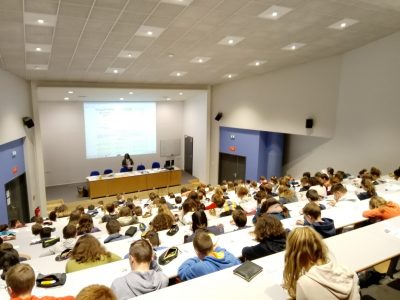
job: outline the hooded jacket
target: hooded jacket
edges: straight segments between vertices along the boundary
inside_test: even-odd
[[[178,276],[183,280],[188,280],[221,270],[227,268],[240,264],[240,261],[229,252],[224,249],[217,247],[214,252],[212,256],[207,256],[202,260],[197,257],[191,258],[187,260],[179,267],[178,272]]]
[[[336,231],[335,227],[334,222],[332,219],[328,218],[322,218],[322,222],[315,222],[311,224],[304,220],[304,225],[310,226],[312,227],[324,238],[330,237],[336,235]]]
[[[335,300],[339,299],[354,300],[359,300],[360,296],[359,291],[358,278],[356,274],[345,267],[338,265],[334,262],[330,262],[326,264],[312,267],[305,275],[301,276],[297,282],[296,289],[296,300],[318,300],[322,299],[327,300]]]
[[[286,245],[286,238],[284,237],[269,237],[271,238],[266,237],[257,245],[248,247],[244,247],[242,250],[242,255],[244,259],[251,260],[256,259],[262,257],[279,252],[284,250]]]
[[[152,262],[152,267],[149,271],[143,272],[137,272],[133,271],[122,277],[118,278],[114,280],[111,286],[112,289],[116,295],[118,300],[123,300],[128,299],[160,289],[168,286],[169,279],[161,270],[161,268],[154,262]]]

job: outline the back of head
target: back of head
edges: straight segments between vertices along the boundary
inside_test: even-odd
[[[160,213],[156,215],[152,221],[152,227],[155,231],[159,231],[168,229],[173,225],[174,221],[174,220],[171,215],[170,215],[166,213]]]
[[[314,265],[317,264],[326,264],[328,261],[328,250],[320,235],[315,230],[307,226],[305,227],[298,227],[291,231],[287,239],[285,257],[285,265],[283,274],[284,280],[284,286],[288,291],[289,295],[292,297],[296,297],[296,286],[298,279]]]
[[[77,210],[81,212],[82,215],[85,211],[84,207],[81,205],[77,205],[79,206],[76,206],[75,210]]]
[[[265,201],[262,204],[260,210],[260,215],[263,215],[261,214],[266,213],[271,206],[276,204],[280,204],[280,202],[274,198],[272,197],[270,198],[269,198]]]
[[[258,218],[257,219],[254,232],[256,237],[256,241],[261,241],[265,238],[275,238],[284,237],[286,236],[286,232],[281,222],[276,218],[272,216],[268,215],[263,215]]]
[[[93,227],[93,220],[91,216],[87,214],[82,214],[80,220],[79,218],[78,229],[77,227],[78,234],[89,233],[92,231]]]
[[[95,207],[93,204],[89,204],[91,205],[88,205],[88,210],[92,211],[93,209],[94,211]]]
[[[109,214],[110,214],[114,213],[115,209],[115,207],[114,203],[110,203],[106,205],[106,209]]]
[[[371,167],[370,172],[370,173],[373,177],[374,180],[378,179],[381,175],[381,173],[380,169],[379,169],[375,167]]]
[[[374,196],[370,198],[369,205],[370,209],[380,208],[381,207],[387,205],[387,201],[383,198],[378,196]]]
[[[242,198],[248,195],[249,191],[248,190],[245,186],[240,186],[237,191],[237,196],[240,198]]]
[[[94,285],[90,285],[82,289],[78,294],[75,299],[78,300],[95,300],[93,299],[100,300],[117,300],[117,298],[112,290],[108,287],[103,285],[95,284]]]
[[[125,206],[121,208],[119,212],[119,217],[124,217],[133,215],[132,214],[132,212],[130,208],[126,206]]]
[[[203,210],[197,210],[199,211],[195,211],[192,215],[192,231],[195,232],[196,232],[196,230],[200,228],[205,229],[207,228],[208,224],[207,216]]]
[[[261,190],[259,191],[255,194],[254,198],[257,202],[257,204],[260,204],[262,200],[267,198],[267,193],[264,191]]]
[[[304,206],[303,211],[304,215],[308,215],[312,217],[314,219],[318,219],[321,215],[321,210],[320,206],[313,202],[310,202]]]
[[[310,178],[311,177],[311,173],[307,171],[303,173],[302,176],[305,177]]]
[[[57,219],[57,214],[55,210],[54,210],[50,212],[49,215],[49,220],[55,222]]]
[[[43,227],[41,226],[43,225],[39,224],[36,223],[32,225],[31,230],[31,231],[33,235],[37,235],[41,233],[39,232],[41,232]]]
[[[12,247],[10,248],[1,247],[3,248],[0,252],[0,269],[3,271],[1,275],[1,279],[5,280],[5,276],[8,270],[13,266],[19,264],[19,256],[18,252],[14,249]]]
[[[51,236],[52,229],[49,227],[43,227],[40,232],[40,238],[42,239],[46,238],[50,238]]]
[[[64,239],[75,238],[77,233],[76,226],[75,226],[71,224],[67,224],[63,229],[63,237]]]
[[[239,228],[244,227],[245,227],[247,223],[247,216],[244,210],[240,209],[234,209],[232,213],[232,217],[237,227],[238,226]]]
[[[136,206],[134,210],[135,211],[135,215],[138,216],[142,216],[143,211],[141,207],[140,206]]]
[[[145,239],[149,240],[149,241],[153,247],[158,247],[160,246],[160,242],[158,233],[155,231],[150,230],[150,231],[147,232],[144,237]]]
[[[361,180],[361,184],[364,190],[368,192],[371,196],[375,196],[377,195],[374,184],[373,183],[370,179],[364,178]]]
[[[137,263],[150,263],[153,257],[153,252],[152,247],[148,241],[144,240],[137,240],[131,244],[129,251],[129,255],[133,257]]]
[[[308,200],[312,201],[316,201],[320,200],[320,199],[319,195],[317,191],[313,189],[311,189],[307,191],[306,196]]]
[[[344,193],[348,192],[347,191],[347,189],[340,183],[336,183],[338,184],[334,184],[331,188],[332,195],[333,194],[337,192]]]
[[[107,222],[106,227],[107,231],[110,235],[111,234],[119,233],[119,232],[121,228],[120,223],[115,219],[111,219]]]
[[[400,178],[400,167],[396,169],[396,171],[395,169],[393,173],[396,180],[399,178]]]
[[[75,211],[72,211],[70,215],[69,222],[71,222],[78,223],[82,213],[78,210],[73,210]]]
[[[5,278],[7,286],[11,289],[13,294],[12,298],[16,298],[21,295],[28,294],[32,291],[35,283],[35,274],[31,266],[27,264],[17,264],[9,269],[7,273]]]
[[[80,237],[77,241],[73,249],[71,254],[71,258],[77,261],[78,263],[93,262],[100,259],[102,255],[110,256],[110,253],[105,250],[105,249],[96,238],[89,234],[87,234]]]
[[[207,256],[213,249],[213,244],[212,240],[210,236],[207,232],[203,231],[197,231],[195,235],[193,240],[193,244],[194,248],[195,249],[197,254],[201,256]]]

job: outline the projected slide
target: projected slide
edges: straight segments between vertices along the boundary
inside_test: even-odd
[[[84,106],[85,134],[86,144],[86,158],[90,159],[92,158],[111,157],[121,155],[128,153],[132,155],[151,154],[156,152],[156,104],[152,102],[126,102],[122,103],[114,102],[101,103],[95,102],[86,102]]]

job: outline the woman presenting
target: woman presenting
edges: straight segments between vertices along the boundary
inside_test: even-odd
[[[134,162],[133,161],[128,153],[127,152],[124,156],[124,159],[122,161],[122,167],[125,167],[129,170],[127,171],[132,171],[133,169]]]

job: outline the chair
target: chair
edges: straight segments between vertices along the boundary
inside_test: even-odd
[[[96,176],[100,175],[100,172],[96,170],[92,171],[91,170],[90,176]]]
[[[128,172],[129,171],[127,167],[121,167],[120,171],[121,173],[126,172]]]
[[[142,164],[141,164],[137,166],[137,169],[138,171],[145,170],[145,166]]]
[[[160,163],[158,162],[153,162],[152,165],[152,169],[160,168]]]
[[[113,170],[111,169],[105,169],[103,173],[104,175],[113,173]]]

